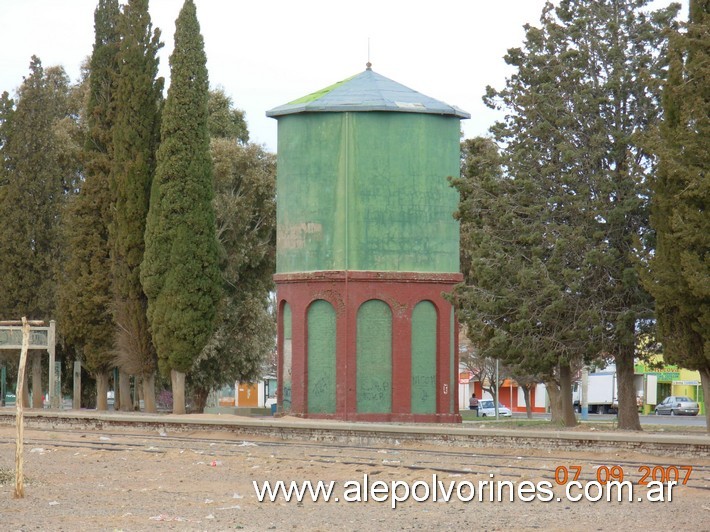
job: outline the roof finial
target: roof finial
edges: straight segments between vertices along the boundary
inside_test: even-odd
[[[370,39],[368,36],[367,60],[368,59],[367,63],[366,64],[366,70],[371,70],[372,65],[370,61]]]

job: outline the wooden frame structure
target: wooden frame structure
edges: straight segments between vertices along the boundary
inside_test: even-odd
[[[41,321],[30,321],[30,336],[28,349],[47,350],[49,358],[48,385],[49,407],[57,410],[60,406],[60,398],[56,393],[55,363],[56,353],[56,320],[50,320],[48,325]],[[14,350],[21,351],[23,346],[22,339],[22,320],[10,320],[8,321],[0,321],[0,350]],[[16,401],[21,401],[22,397],[17,397]]]

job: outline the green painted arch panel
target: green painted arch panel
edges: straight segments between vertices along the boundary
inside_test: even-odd
[[[336,314],[332,305],[324,300],[316,300],[309,306],[307,319],[308,327],[307,353],[308,367],[308,413],[335,413],[336,409]]]
[[[283,346],[282,390],[281,407],[283,411],[288,412],[291,410],[292,393],[292,315],[290,305],[285,301],[282,306],[282,324],[284,333]]]
[[[437,312],[435,306],[429,301],[422,301],[416,305],[412,314],[411,324],[412,328],[411,395],[411,412],[418,414],[436,413],[436,364],[437,342]]]
[[[391,413],[392,407],[392,313],[388,305],[380,300],[368,300],[358,308],[356,341],[357,413]]]
[[[297,113],[279,117],[277,204],[277,273],[326,270],[412,271],[423,272],[459,272],[459,227],[452,214],[457,208],[458,196],[446,179],[460,173],[460,122],[457,117],[426,114],[386,112]]]

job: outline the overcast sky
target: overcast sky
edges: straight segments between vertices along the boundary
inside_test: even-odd
[[[238,107],[245,110],[252,140],[276,151],[276,120],[265,117],[265,111],[363,71],[369,56],[375,71],[424,94],[471,112],[472,119],[463,121],[465,137],[484,134],[497,116],[480,102],[487,84],[500,88],[509,72],[502,58],[508,48],[522,44],[525,23],[537,24],[545,0],[439,0],[431,3],[391,0],[346,2],[330,0],[195,0],[205,43],[211,87],[221,86]],[[91,54],[93,42],[93,13],[98,0],[0,0],[0,91],[14,92],[28,72],[31,55],[38,55],[44,66],[63,65],[73,82],[78,78],[82,60]],[[150,11],[154,27],[160,28],[165,45],[160,54],[160,72],[169,84],[169,56],[173,47],[174,22],[184,1],[180,0],[151,0]],[[667,5],[669,0],[656,0],[656,5]]]

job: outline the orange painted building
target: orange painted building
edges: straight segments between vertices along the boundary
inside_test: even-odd
[[[500,404],[509,408],[516,413],[525,413],[526,409],[523,391],[521,387],[512,379],[505,379],[499,389],[499,400]],[[473,379],[473,374],[467,370],[462,370],[459,374],[459,393],[460,401],[459,408],[463,410],[468,409],[468,402],[472,393],[476,393],[476,396],[480,399],[491,399],[491,395],[483,390],[482,383]],[[532,411],[536,413],[545,413],[547,410],[547,401],[545,388],[543,384],[538,384],[530,390],[530,400],[532,405]]]

